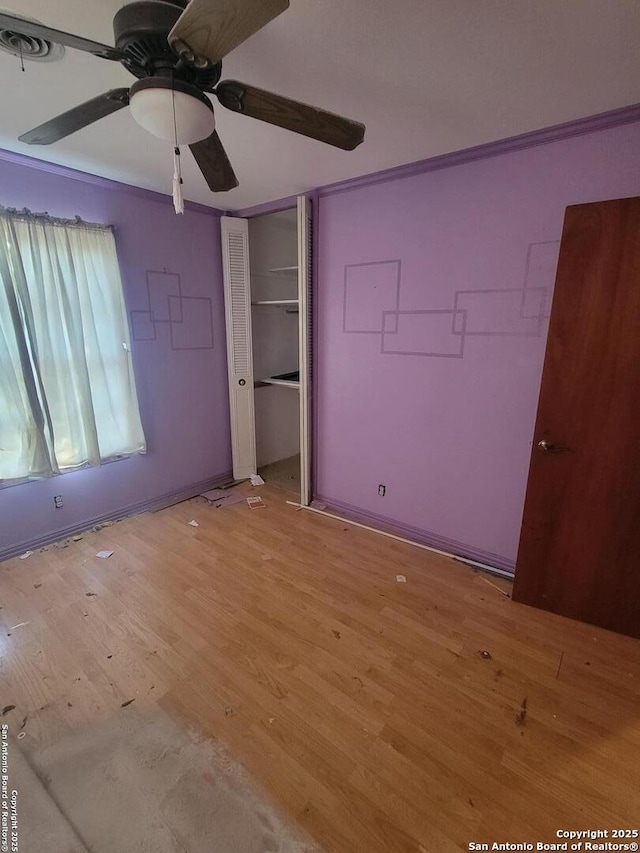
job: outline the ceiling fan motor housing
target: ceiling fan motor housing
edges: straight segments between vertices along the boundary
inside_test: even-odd
[[[211,91],[220,79],[222,67],[221,61],[204,68],[198,68],[181,62],[168,43],[168,36],[186,6],[186,0],[137,0],[122,7],[115,15],[113,24],[116,47],[123,51],[128,57],[122,63],[132,74],[140,79],[170,72],[175,78],[194,85],[205,91]]]

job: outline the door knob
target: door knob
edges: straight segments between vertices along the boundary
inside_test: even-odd
[[[545,452],[559,452],[567,450],[568,448],[564,446],[551,443],[543,439],[544,440],[539,441],[537,445],[539,449]]]

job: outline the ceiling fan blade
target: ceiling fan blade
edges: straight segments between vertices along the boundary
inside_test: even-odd
[[[215,130],[209,137],[204,140],[194,143],[189,146],[204,177],[210,189],[214,192],[228,191],[238,186],[238,181],[218,134]]]
[[[364,139],[365,127],[362,123],[351,120],[315,107],[308,105],[232,80],[226,80],[219,84],[215,92],[222,105],[231,110],[292,131],[345,150],[354,150]]]
[[[125,58],[125,54],[116,48],[88,39],[51,28],[47,26],[4,12],[0,10],[0,29],[56,43],[71,48],[91,53],[96,56],[110,60],[119,61]]]
[[[19,141],[34,145],[49,145],[121,109],[129,104],[129,90],[125,88],[111,90],[64,113],[28,132],[19,137]]]
[[[193,61],[192,54],[196,60],[205,58],[212,63],[217,63],[236,47],[288,8],[290,0],[192,0],[176,23],[169,35],[169,41],[175,51],[188,61]]]

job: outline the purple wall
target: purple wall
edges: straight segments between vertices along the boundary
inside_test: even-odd
[[[504,568],[512,568],[516,557],[556,261],[564,212],[566,205],[640,194],[640,123],[634,123],[434,171],[352,189],[321,192],[318,214],[316,316],[316,496],[329,504],[429,543]],[[386,497],[377,496],[379,483],[386,484]]]
[[[198,486],[229,475],[231,461],[219,218],[215,211],[191,206],[183,216],[175,216],[169,198],[87,176],[80,180],[44,169],[0,159],[0,204],[46,212],[63,217],[79,215],[86,220],[114,224],[132,336],[132,352],[142,417],[148,448],[148,454],[45,480],[0,489],[0,558],[133,508],[141,508],[193,492]],[[54,510],[53,494],[62,494],[65,508]]]

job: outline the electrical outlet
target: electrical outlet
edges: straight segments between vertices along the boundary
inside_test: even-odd
[[[378,486],[378,494],[380,497],[384,497],[386,493],[386,487],[383,483]]]
[[[61,495],[56,495],[58,496],[54,496],[54,505],[56,509],[62,508],[63,506],[63,499]]]

